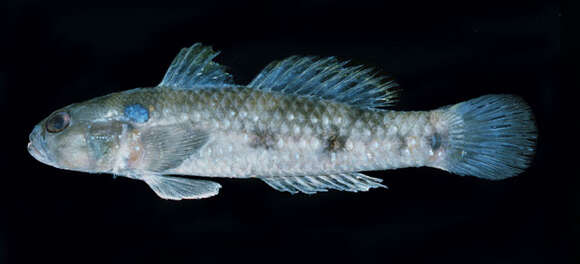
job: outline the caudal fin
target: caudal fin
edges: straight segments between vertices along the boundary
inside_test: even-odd
[[[450,172],[461,175],[469,175],[481,178],[496,180],[503,179],[517,175],[529,166],[535,150],[537,132],[533,116],[529,107],[521,98],[511,95],[487,95],[451,106],[447,109],[449,129],[448,146],[448,154],[442,167]]]

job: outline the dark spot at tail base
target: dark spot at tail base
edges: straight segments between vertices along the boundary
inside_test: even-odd
[[[430,140],[430,145],[433,151],[438,150],[441,146],[441,137],[439,133],[436,133],[432,134],[429,140]]]

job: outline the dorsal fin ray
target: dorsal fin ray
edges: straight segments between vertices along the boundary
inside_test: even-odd
[[[396,101],[398,84],[386,77],[375,77],[374,70],[360,66],[345,66],[349,62],[341,62],[333,57],[322,58],[293,56],[281,61],[272,62],[261,71],[247,87],[267,91],[276,91],[308,97],[314,97],[336,101],[363,108],[375,108],[393,105]]]
[[[203,45],[199,43],[195,43],[191,47],[182,49],[175,58],[169,67],[162,81],[158,86],[161,87],[166,87],[174,89],[194,89],[201,86],[217,86],[233,84],[232,76],[226,72],[225,67],[213,61],[214,58],[219,55],[220,51],[214,51],[211,47]]]

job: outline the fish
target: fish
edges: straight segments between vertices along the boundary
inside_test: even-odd
[[[90,173],[104,173],[144,181],[159,197],[170,200],[199,199],[218,195],[221,185],[210,178],[222,177],[246,179],[255,178],[282,192],[311,194],[332,190],[362,192],[377,188],[387,188],[379,178],[367,176],[362,172],[414,167],[433,167],[458,175],[493,180],[501,180],[520,174],[531,165],[536,146],[537,130],[531,107],[519,96],[507,94],[492,94],[426,111],[397,111],[389,109],[395,104],[400,91],[399,86],[391,77],[378,75],[376,70],[330,57],[294,56],[270,63],[247,85],[237,85],[223,66],[213,60],[220,54],[211,47],[197,43],[180,51],[157,86],[116,92],[58,109],[36,125],[29,136],[28,151],[38,161],[57,168]]]

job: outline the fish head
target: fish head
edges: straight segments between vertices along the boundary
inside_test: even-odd
[[[36,160],[51,166],[63,169],[88,172],[112,172],[119,149],[121,137],[128,124],[119,120],[119,111],[100,100],[93,100],[88,102],[70,105],[55,111],[35,126],[29,136],[28,151]]]

